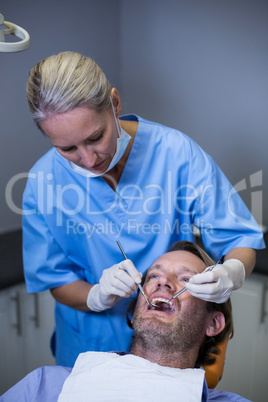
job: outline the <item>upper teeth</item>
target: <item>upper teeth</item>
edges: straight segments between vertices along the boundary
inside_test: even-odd
[[[158,298],[154,298],[152,301],[153,304],[156,304],[158,302],[162,302],[166,303],[170,305],[172,311],[175,311],[174,307],[171,301],[171,300],[160,297],[156,297]]]

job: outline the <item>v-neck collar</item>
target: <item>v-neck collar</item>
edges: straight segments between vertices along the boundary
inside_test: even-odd
[[[116,192],[120,193],[123,187],[130,184],[134,185],[139,183],[139,179],[142,169],[146,155],[146,151],[148,146],[150,137],[144,135],[144,131],[143,124],[139,117],[135,115],[125,115],[119,118],[123,120],[133,121],[137,121],[138,123],[136,134],[133,143],[132,147],[125,166],[117,186]]]

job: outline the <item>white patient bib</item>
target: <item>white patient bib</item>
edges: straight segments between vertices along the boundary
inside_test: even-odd
[[[204,381],[204,371],[200,369],[187,369],[183,370],[161,366],[139,357],[130,354],[121,356],[114,353],[98,352],[87,352],[79,355],[71,374],[66,380],[58,400],[60,402],[130,402],[161,402],[165,401],[172,402],[190,402],[201,401]]]

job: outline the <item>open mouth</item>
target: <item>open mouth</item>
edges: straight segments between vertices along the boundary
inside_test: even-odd
[[[156,297],[151,300],[151,303],[156,305],[158,307],[149,307],[149,310],[155,310],[163,312],[169,314],[173,314],[175,313],[175,309],[173,304],[171,301],[171,300],[161,297]]]

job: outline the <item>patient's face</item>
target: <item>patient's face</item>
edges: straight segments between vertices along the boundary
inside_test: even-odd
[[[185,251],[175,251],[163,255],[155,261],[155,263],[150,267],[146,276],[144,287],[145,293],[147,294],[149,301],[159,305],[159,307],[154,310],[146,309],[154,314],[165,317],[169,319],[181,309],[187,308],[191,305],[197,303],[201,305],[205,305],[204,301],[194,299],[187,291],[171,301],[170,300],[172,296],[184,287],[186,282],[194,275],[203,272],[206,267],[205,263],[193,254]],[[170,302],[161,302],[159,299],[162,298]]]
[[[146,303],[142,295],[140,294],[137,302],[133,318],[133,325],[134,331],[154,331],[156,337],[161,333],[165,336],[171,336],[171,333],[175,337],[179,334],[192,342],[193,337],[203,339],[206,330],[206,326],[209,321],[209,315],[206,309],[207,302],[196,298],[192,296],[186,291],[176,298],[171,300],[172,296],[184,287],[185,280],[198,273],[203,272],[206,267],[205,263],[193,254],[185,251],[173,251],[162,256],[149,268],[144,285],[144,290],[150,302],[157,304],[160,308],[150,308]]]

